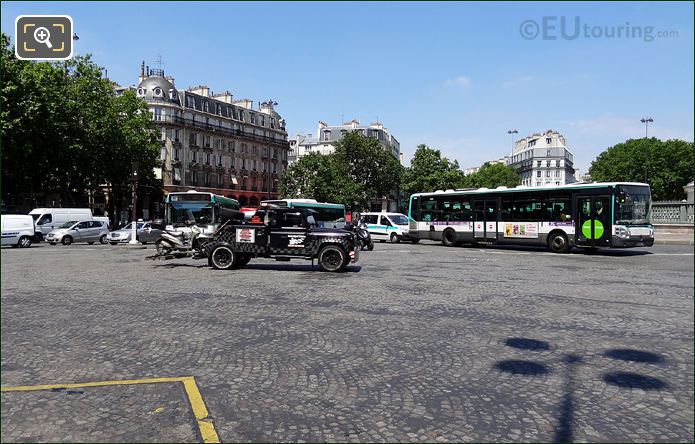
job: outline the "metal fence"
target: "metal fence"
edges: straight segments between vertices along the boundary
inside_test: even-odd
[[[695,204],[677,201],[652,202],[652,222],[656,224],[673,223],[694,223],[694,205]]]

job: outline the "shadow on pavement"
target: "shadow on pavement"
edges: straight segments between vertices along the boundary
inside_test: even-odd
[[[506,345],[515,348],[523,350],[543,351],[549,349],[549,345],[548,342],[544,341],[526,338],[508,338],[505,342]]]
[[[646,390],[661,390],[667,387],[666,383],[660,379],[653,377],[631,372],[611,372],[604,374],[603,379],[605,383],[624,388],[636,388]]]
[[[549,370],[546,365],[532,361],[524,360],[504,360],[496,363],[495,366],[498,370],[517,375],[536,376],[548,374]]]
[[[646,363],[661,363],[665,362],[664,358],[657,354],[634,349],[612,349],[604,352],[604,356],[609,358],[627,361]]]

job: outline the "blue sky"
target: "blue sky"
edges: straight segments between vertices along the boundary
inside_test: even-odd
[[[291,133],[315,133],[319,119],[332,124],[356,118],[367,124],[378,119],[397,137],[408,161],[420,142],[436,148],[465,167],[503,156],[512,149],[507,129],[516,128],[521,136],[553,128],[563,133],[575,155],[575,165],[585,173],[591,161],[605,148],[628,138],[644,136],[644,127],[638,120],[647,114],[655,119],[649,135],[693,141],[694,78],[693,3],[421,3],[350,3],[98,2],[2,2],[2,31],[14,36],[14,19],[19,14],[71,14],[77,34],[76,53],[92,53],[96,62],[108,69],[109,77],[123,85],[136,84],[141,60],[154,67],[160,54],[167,74],[175,77],[178,89],[205,83],[215,92],[230,90],[236,98],[275,99]],[[635,36],[606,38],[604,33],[624,27],[653,27],[652,42]],[[575,39],[563,38],[559,31],[561,17],[566,17],[566,35],[572,37],[577,16],[581,34]],[[543,29],[544,16],[546,35],[557,39],[523,38],[520,30],[531,33]],[[659,30],[676,33],[658,37]]]

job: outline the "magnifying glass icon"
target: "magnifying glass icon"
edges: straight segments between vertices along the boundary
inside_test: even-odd
[[[34,39],[39,43],[47,44],[46,45],[49,49],[53,47],[50,41],[50,33],[47,28],[43,27],[39,27],[35,29],[34,34]]]

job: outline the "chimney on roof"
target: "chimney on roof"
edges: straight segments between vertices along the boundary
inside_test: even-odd
[[[144,59],[141,64],[141,68],[139,78],[139,82],[142,82],[145,78],[145,64]]]

